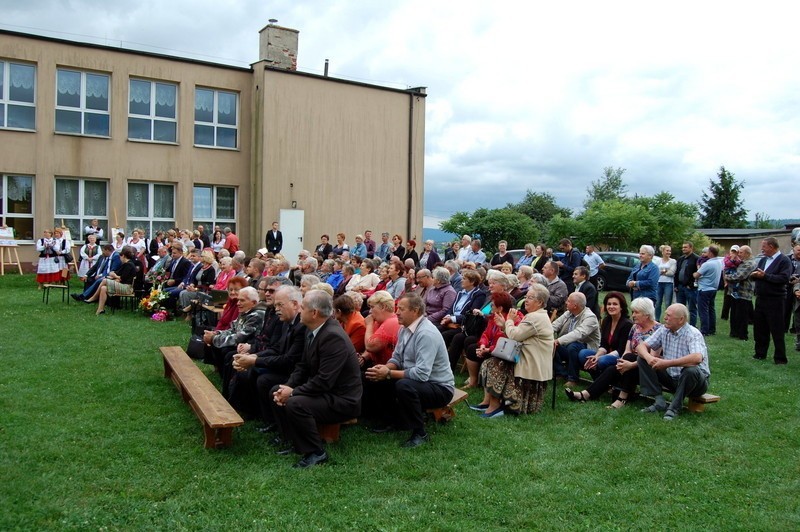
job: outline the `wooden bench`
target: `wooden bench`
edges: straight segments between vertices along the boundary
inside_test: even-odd
[[[317,427],[320,437],[327,443],[332,443],[337,442],[340,438],[340,430],[342,425],[353,425],[357,424],[357,419],[354,418],[349,420],[334,424],[318,424]]]
[[[456,389],[453,398],[449,404],[444,407],[432,409],[428,409],[427,412],[433,414],[436,422],[446,422],[455,417],[456,413],[453,407],[460,402],[467,399],[468,395],[464,390]]]
[[[718,396],[706,393],[699,397],[689,398],[687,407],[689,411],[698,413],[703,412],[705,408],[705,404],[715,403],[720,401],[720,396]]]
[[[203,425],[205,448],[223,448],[231,445],[233,428],[242,425],[244,421],[184,351],[181,347],[174,346],[160,348],[163,358],[165,377],[171,379],[180,392],[184,401],[188,403]]]

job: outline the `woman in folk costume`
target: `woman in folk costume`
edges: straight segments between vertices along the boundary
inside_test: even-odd
[[[100,253],[100,249],[96,242],[97,238],[94,234],[89,234],[87,237],[88,242],[81,247],[80,252],[81,261],[78,270],[78,277],[83,278],[85,277],[88,271],[99,257]]]
[[[41,290],[43,284],[47,283],[58,282],[61,278],[61,268],[55,248],[55,239],[51,230],[45,229],[42,237],[36,241],[36,249],[39,253],[39,259],[37,267],[37,275],[36,280]]]

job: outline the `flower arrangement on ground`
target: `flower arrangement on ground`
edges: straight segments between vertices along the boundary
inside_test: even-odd
[[[153,287],[153,288],[148,295],[140,300],[139,308],[143,313],[157,312],[161,311],[166,312],[162,304],[168,298],[168,294],[162,290],[161,286],[159,285]]]

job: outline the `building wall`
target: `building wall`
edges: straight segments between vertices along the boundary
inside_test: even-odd
[[[422,238],[424,135],[425,95],[338,82],[323,77],[294,74],[271,69],[261,70],[257,64],[255,69],[259,87],[255,93],[257,114],[263,136],[254,143],[254,174],[258,183],[254,199],[261,204],[260,221],[262,235],[278,216],[280,209],[290,209],[293,201],[305,214],[304,246],[309,250],[318,243],[320,234],[329,233],[333,242],[337,232],[344,232],[350,245],[354,244],[354,235],[371,228],[377,241],[381,231]]]

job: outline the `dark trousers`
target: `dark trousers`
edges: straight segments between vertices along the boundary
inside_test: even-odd
[[[703,335],[716,334],[716,321],[715,304],[716,290],[698,291],[697,303],[700,322],[700,330]]]
[[[691,326],[696,326],[697,320],[697,289],[692,287],[687,287],[683,285],[676,285],[676,302],[683,304],[689,309],[690,314],[690,318],[689,322]]]
[[[748,327],[753,311],[753,305],[751,300],[745,299],[732,298],[730,313],[730,337],[737,338],[743,340],[748,340]]]
[[[283,407],[273,402],[271,406],[272,412],[284,439],[291,442],[297,452],[304,454],[322,451],[324,443],[318,432],[317,424],[330,424],[339,423],[355,417],[346,413],[337,412],[331,408],[331,398],[325,394],[317,396],[311,396],[299,395],[290,397]],[[279,388],[275,385],[269,393],[270,397]]]
[[[419,434],[424,434],[424,413],[427,409],[444,407],[452,400],[453,392],[443,385],[436,383],[416,381],[412,379],[405,378],[397,380],[372,382],[366,381],[364,392],[364,404],[362,409],[369,412],[386,425],[393,425],[399,429],[408,429]]]
[[[273,400],[272,391],[276,386],[287,382],[289,375],[271,372],[265,370],[254,372],[255,391],[261,417],[265,424],[276,422],[272,411]]]
[[[621,374],[617,369],[615,364],[604,369],[594,380],[587,390],[591,399],[596,399],[609,390],[609,386],[614,386],[618,389],[626,392],[629,396],[633,394],[639,381],[639,373],[638,366]],[[628,361],[636,361],[638,357],[632,353],[624,354],[622,358]]]
[[[89,282],[85,283],[85,288],[82,294],[85,299],[88,299],[92,297],[99,287],[101,283],[104,278],[100,278],[90,283]]]
[[[794,293],[792,285],[790,284],[787,290],[787,294],[784,303],[785,332],[787,333],[791,332],[792,326],[792,317],[795,313],[793,312],[794,304],[797,299]],[[800,333],[797,329],[798,325],[797,317],[795,318],[794,325],[795,333]]]
[[[676,378],[672,377],[664,370],[654,370],[642,357],[638,361],[639,370],[640,390],[642,395],[653,396],[662,395],[662,386],[673,393],[673,398],[668,408],[676,412],[680,412],[684,397],[698,397],[704,394],[708,388],[708,377],[696,366],[682,368],[681,374]]]
[[[446,329],[441,332],[448,350],[448,354],[452,371],[456,373],[458,362],[463,352],[467,337],[467,335],[460,329]]]
[[[577,382],[579,378],[580,367],[578,367],[578,355],[580,351],[587,348],[587,344],[579,342],[573,342],[566,345],[558,345],[554,361],[554,370],[557,375],[566,377],[570,381]]]
[[[723,303],[720,318],[723,320],[728,320],[730,316],[732,310],[732,306],[734,298],[726,289],[723,298]]]
[[[787,361],[785,347],[784,296],[757,296],[753,314],[753,333],[755,344],[755,357],[760,358],[766,358],[771,337],[774,344],[774,361]]]

